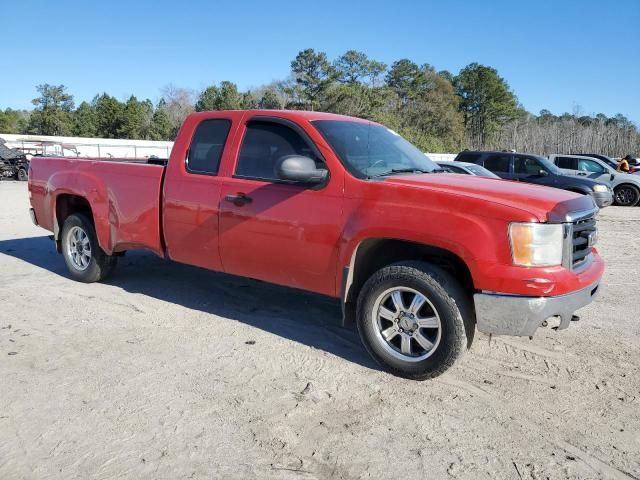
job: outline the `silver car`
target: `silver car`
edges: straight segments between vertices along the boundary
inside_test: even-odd
[[[608,185],[614,190],[614,198],[615,204],[622,206],[636,206],[640,201],[640,176],[617,171],[604,161],[600,159],[593,157],[574,155],[557,155],[549,155],[549,160],[562,169],[575,172],[579,175],[584,176]]]
[[[447,172],[487,177],[492,178],[501,178],[482,166],[473,163],[453,161],[437,161],[436,163]]]

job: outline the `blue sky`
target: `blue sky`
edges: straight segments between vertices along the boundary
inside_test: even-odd
[[[496,67],[528,110],[536,113],[544,107],[556,113],[573,112],[579,104],[583,113],[623,114],[640,123],[640,0],[543,0],[521,1],[492,0],[384,1],[251,1],[220,2],[200,0],[167,1],[113,0],[107,2],[0,0],[3,39],[0,43],[0,60],[4,65],[0,79],[0,108],[30,108],[37,83],[65,84],[78,103],[104,91],[123,99],[131,94],[157,101],[162,87],[168,83],[195,89],[224,80],[232,80],[243,89],[288,76],[290,63],[298,51],[310,47],[326,52],[332,59],[349,49],[358,49],[387,64],[404,57],[456,73],[473,61]]]

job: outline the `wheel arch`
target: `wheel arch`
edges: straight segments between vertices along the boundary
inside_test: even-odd
[[[634,183],[625,181],[625,182],[619,184],[614,187],[614,190],[623,187],[631,187],[635,189],[640,191],[640,186]]]
[[[358,294],[368,278],[378,270],[388,265],[403,261],[423,261],[437,266],[450,273],[460,282],[464,290],[470,294],[474,291],[473,277],[468,266],[460,256],[453,252],[443,248],[408,240],[388,238],[369,238],[360,242],[352,253],[350,264],[343,269],[341,299],[343,314],[343,325],[348,325],[354,321]]]
[[[61,241],[60,236],[64,223],[69,216],[78,213],[84,214],[95,224],[94,214],[90,203],[86,198],[80,195],[67,193],[62,193],[56,196],[53,227],[54,225],[54,239],[56,243],[56,247],[59,254],[61,251]]]

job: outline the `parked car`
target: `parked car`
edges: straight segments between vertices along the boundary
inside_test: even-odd
[[[15,149],[9,148],[5,145],[6,141],[0,137],[0,178],[16,179],[22,181],[27,181],[29,162],[25,155]]]
[[[551,317],[557,317],[559,330],[568,327],[575,311],[591,302],[598,293],[604,264],[595,247],[597,210],[590,197],[560,190],[460,175],[446,175],[416,147],[380,124],[350,117],[316,112],[253,110],[194,113],[185,118],[167,164],[74,158],[33,158],[29,180],[32,221],[50,231],[73,279],[84,282],[105,280],[124,251],[141,248],[179,262],[315,292],[340,299],[346,324],[355,319],[363,343],[373,358],[394,373],[417,379],[431,378],[449,369],[471,343],[475,328],[489,334],[531,336]]]
[[[613,192],[608,185],[574,174],[570,174],[562,171],[554,164],[544,157],[528,154],[508,152],[482,151],[463,151],[456,156],[455,161],[475,163],[483,166],[500,177],[506,179],[563,189],[582,194],[591,196],[598,207],[603,208],[613,204]]]
[[[614,159],[605,155],[599,154],[593,154],[575,153],[574,155],[584,157],[589,157],[596,158],[602,161],[612,168],[612,169],[617,170],[618,164],[620,163],[620,159]],[[630,173],[640,173],[640,163],[637,159],[634,161],[630,162]]]
[[[574,153],[576,154],[571,154],[573,155],[585,157],[589,157],[596,158],[603,161],[604,162],[615,170],[617,168],[618,162],[610,157],[600,154],[596,154],[590,153],[592,154],[580,153]]]
[[[479,176],[491,178],[500,178],[498,176],[481,166],[473,163],[446,161],[436,161],[437,164],[448,173],[455,173]]]
[[[562,169],[576,171],[581,175],[594,180],[604,183],[608,183],[614,191],[614,200],[617,205],[624,206],[636,206],[640,201],[640,176],[617,171],[604,161],[597,158],[591,157],[572,155],[549,155],[549,160]]]

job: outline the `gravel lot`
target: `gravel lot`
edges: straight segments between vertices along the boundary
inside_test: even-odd
[[[609,207],[600,214],[600,249],[607,262],[603,293],[598,302],[581,311],[581,320],[562,333],[541,329],[534,339],[476,337],[475,343],[456,368],[434,381],[416,382],[397,378],[380,371],[367,356],[355,332],[339,327],[339,305],[326,298],[166,262],[148,253],[127,254],[107,283],[86,285],[71,281],[46,232],[29,223],[26,184],[0,181],[0,479],[95,478],[208,478],[267,479],[310,478],[369,479],[480,478],[531,479],[640,478],[640,326],[638,301],[640,210]]]

